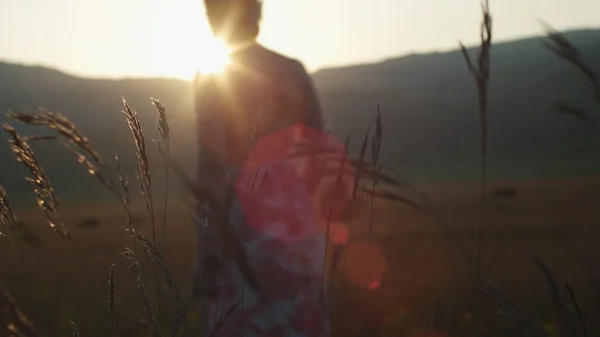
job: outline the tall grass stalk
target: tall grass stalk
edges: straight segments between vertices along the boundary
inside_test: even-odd
[[[76,243],[73,239],[68,230],[64,219],[59,200],[55,193],[50,181],[34,152],[29,145],[11,125],[7,124],[2,124],[3,128],[9,136],[9,147],[15,156],[16,160],[24,165],[31,172],[31,177],[26,178],[34,187],[34,192],[38,206],[44,213],[49,227],[55,231],[70,243],[74,254],[77,260],[93,305],[98,310],[99,306],[93,293],[85,267]]]
[[[378,174],[381,170],[381,167],[379,163],[380,157],[380,152],[382,140],[382,136],[383,128],[380,106],[377,104],[377,113],[375,131],[371,141],[372,168],[375,173],[372,180],[372,191],[375,192],[378,184],[379,183]],[[370,194],[369,199],[369,253],[370,251],[372,237],[374,210],[374,204],[375,196]]]
[[[91,295],[91,288],[80,253],[66,226],[60,207],[60,203],[54,192],[49,180],[27,141],[32,140],[57,140],[77,157],[79,163],[85,166],[89,174],[96,177],[108,189],[118,195],[122,202],[127,216],[127,230],[136,244],[141,244],[155,265],[159,316],[161,295],[159,271],[162,275],[169,291],[165,295],[174,308],[175,318],[172,328],[172,336],[176,336],[182,323],[189,325],[186,316],[191,301],[186,299],[184,294],[180,292],[163,260],[163,255],[157,247],[150,166],[146,151],[143,131],[136,113],[129,106],[123,99],[127,121],[133,135],[139,167],[137,173],[141,193],[153,224],[153,240],[149,240],[140,232],[133,227],[130,201],[129,184],[123,172],[118,156],[115,157],[120,188],[115,188],[111,174],[106,177],[102,160],[83,134],[66,118],[47,111],[33,115],[10,113],[10,117],[27,124],[42,126],[58,131],[59,137],[49,136],[31,136],[23,137],[17,133],[13,127],[7,124],[2,126],[11,138],[9,144],[18,161],[23,163],[33,175],[26,179],[35,185],[34,192],[38,201],[38,205],[44,212],[50,227],[70,242],[75,254],[78,258],[80,267]],[[150,303],[142,277],[140,265],[131,249],[126,249],[124,256],[131,262],[130,269],[134,267],[138,270],[138,286],[141,291],[146,317],[144,321],[152,335],[159,336],[163,334],[157,317],[152,314]],[[109,271],[108,328],[107,335],[115,334],[115,285],[114,264]],[[16,218],[10,207],[5,193],[2,188],[0,207],[3,229],[0,233],[8,238],[11,222],[15,222]],[[151,99],[159,112],[158,127],[163,143],[168,144],[169,132],[164,108],[159,100]],[[235,250],[236,261],[242,264],[241,269],[253,287],[259,288],[256,278],[247,265],[245,254]],[[227,226],[223,226],[224,234],[233,245],[240,243]],[[224,209],[213,209],[226,223],[228,202]],[[207,191],[194,195],[201,200],[212,200],[212,194]],[[238,306],[233,306],[221,316],[221,325]],[[189,336],[197,331],[197,327],[186,330],[183,336]],[[161,152],[165,157],[165,168],[170,168],[167,152]],[[184,179],[192,190],[197,192],[190,181]],[[164,233],[167,219],[163,218],[163,231]],[[73,322],[73,334],[79,333]],[[100,308],[92,295],[95,307]],[[164,240],[162,246],[164,251]]]
[[[76,158],[77,162],[85,167],[87,172],[98,179],[102,185],[106,187],[110,192],[115,193],[112,181],[109,176],[105,176],[105,166],[99,154],[93,147],[86,136],[84,136],[70,120],[60,114],[54,113],[48,110],[40,109],[40,111],[33,114],[21,113],[10,111],[6,116],[23,123],[35,126],[42,126],[55,132],[59,136],[33,136],[23,137],[23,140],[28,141],[33,140],[37,141],[56,140],[63,146]]]
[[[152,232],[152,242],[156,247],[156,229],[155,222],[154,202],[152,190],[152,180],[151,167],[148,159],[146,143],[144,133],[137,113],[132,109],[124,98],[121,99],[125,110],[122,110],[132,134],[133,139],[136,147],[136,153],[138,161],[138,169],[136,175],[140,188],[141,195],[150,217]],[[161,308],[160,304],[161,298],[159,271],[155,268],[156,295],[158,311],[160,316]]]
[[[487,170],[487,127],[488,93],[488,87],[490,75],[490,52],[492,43],[492,20],[489,7],[489,0],[485,0],[482,6],[483,19],[481,25],[480,40],[480,47],[476,66],[472,61],[464,45],[460,42],[460,47],[469,70],[473,75],[478,92],[480,126],[481,138],[481,169],[480,192],[480,203],[477,230],[477,260],[476,264],[477,268],[476,274],[477,288],[482,287],[482,256],[484,233],[486,202],[485,196],[486,192]]]
[[[143,200],[149,214],[152,228],[152,241],[156,246],[156,234],[154,210],[154,203],[152,191],[152,179],[151,168],[148,157],[146,143],[144,133],[137,113],[132,109],[124,98],[122,99],[125,110],[122,111],[126,118],[126,120],[131,131],[136,149],[136,153],[138,161],[138,171],[136,171],[137,180],[138,180]]]
[[[176,336],[182,323],[188,324],[186,315],[191,301],[185,298],[185,294],[180,291],[163,259],[162,258],[158,249],[144,234],[134,228],[127,230],[137,243],[141,245],[154,263],[156,267],[160,270],[166,285],[169,292],[165,294],[174,311],[175,317],[171,329],[171,336]],[[155,328],[160,326],[152,314],[150,307],[149,301],[146,294],[140,265],[134,253],[131,249],[126,248],[126,251],[123,253],[124,257],[130,261],[130,270],[134,268],[138,271],[138,285],[142,293],[146,315],[146,324],[151,332],[155,335],[157,330],[158,335],[162,335],[162,330]]]
[[[571,42],[566,39],[564,35],[554,29],[544,21],[542,24],[545,28],[547,37],[543,45],[551,52],[568,63],[577,68],[580,72],[592,86],[593,96],[597,104],[600,106],[600,78],[594,68],[587,63],[582,54]],[[592,122],[596,120],[583,109],[572,105],[561,100],[557,100],[553,109],[561,113],[573,115],[578,118],[586,122]]]
[[[339,168],[335,176],[335,182],[332,187],[328,205],[327,205],[325,241],[325,247],[323,255],[323,264],[320,281],[319,292],[321,294],[324,285],[327,265],[327,256],[329,251],[330,245],[331,224],[332,218],[332,213],[336,199],[338,193],[342,183],[342,179],[346,176],[347,178],[346,164],[349,153],[349,148],[350,136],[348,136],[341,153],[339,154],[342,159],[338,162]],[[315,331],[312,333],[318,334],[320,326],[321,311],[323,304],[323,299],[319,295],[319,302],[317,316],[319,319],[315,327]],[[329,135],[326,136],[326,141],[329,142]]]
[[[120,183],[121,188],[120,189],[120,195],[121,199],[127,218],[127,225],[129,229],[132,229],[133,225],[131,209],[129,187],[129,183],[125,176],[120,163],[118,155],[115,155],[115,161],[117,169],[118,176]]]
[[[145,318],[141,320],[153,337],[157,337],[162,335],[160,327],[153,314],[151,308],[150,301],[147,294],[145,285],[143,279],[142,273],[141,266],[136,256],[134,251],[126,247],[124,252],[122,252],[122,255],[129,263],[128,273],[134,270],[137,272],[137,285],[141,295],[142,299]]]
[[[148,327],[149,332],[155,337],[161,337],[162,335],[161,329],[159,324],[152,312],[149,299],[146,290],[144,283],[141,277],[137,278],[138,287],[140,291],[143,301],[144,307],[145,319],[142,320],[144,324]]]
[[[162,155],[164,160],[165,184],[164,207],[162,230],[162,236],[161,253],[164,259],[166,235],[167,212],[168,204],[169,180],[170,142],[170,130],[168,121],[166,115],[166,109],[159,99],[151,98],[152,103],[157,110],[158,117],[157,120],[157,127],[160,135],[165,145],[165,149],[163,151],[158,142],[157,143],[159,151]]]

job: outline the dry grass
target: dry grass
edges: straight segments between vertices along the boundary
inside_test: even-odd
[[[477,229],[478,233],[477,240],[478,243],[476,264],[477,268],[477,279],[476,284],[477,288],[482,287],[483,273],[481,269],[482,261],[482,253],[484,245],[485,204],[487,169],[487,128],[488,90],[490,75],[490,54],[492,43],[492,19],[490,14],[489,1],[487,0],[482,4],[483,19],[481,25],[480,37],[481,41],[480,48],[477,60],[477,65],[474,65],[466,49],[461,42],[460,46],[469,70],[473,75],[478,92],[481,139],[481,177],[480,196],[481,200],[480,207],[480,217]]]
[[[588,65],[584,58],[582,53],[573,45],[559,32],[555,30],[545,23],[548,39],[544,42],[547,49],[556,55],[574,66],[582,73],[592,86],[594,99],[600,104],[600,80],[594,69]]]
[[[129,229],[133,229],[133,224],[131,212],[131,203],[130,198],[129,185],[128,181],[125,177],[124,173],[121,167],[119,159],[117,155],[115,155],[115,161],[116,165],[121,188],[120,193],[121,198],[127,217],[127,224]]]
[[[164,151],[158,140],[154,140],[158,150],[164,158],[165,182],[165,194],[163,215],[164,213],[162,228],[162,236],[161,253],[164,257],[164,249],[166,237],[167,214],[169,183],[170,144],[170,130],[168,121],[166,115],[166,109],[158,99],[151,98],[152,103],[156,109],[158,116],[157,121],[158,131],[164,144]]]
[[[370,324],[365,317],[376,315],[395,315],[398,310],[410,310],[410,317],[406,316],[404,326],[389,321],[383,326],[398,333],[420,325],[418,318],[434,313],[437,327],[451,337],[459,333],[450,322],[456,322],[471,309],[465,303],[465,275],[473,270],[463,259],[457,247],[462,247],[475,256],[474,233],[471,228],[476,222],[477,193],[470,193],[478,184],[420,187],[438,208],[447,214],[447,221],[457,225],[454,238],[449,237],[424,214],[407,206],[400,207],[382,200],[376,201],[372,245],[383,248],[389,265],[380,289],[373,291],[357,288],[345,281],[340,295],[338,282],[333,283],[335,311],[339,317],[334,325],[338,336],[350,336]],[[553,313],[543,307],[553,308],[545,295],[544,279],[531,263],[522,257],[529,249],[553,268],[555,275],[566,275],[582,301],[583,310],[591,310],[591,290],[593,275],[599,276],[593,267],[595,259],[599,258],[594,241],[598,234],[592,219],[599,197],[594,193],[600,185],[597,180],[583,179],[579,181],[500,182],[519,188],[519,198],[509,201],[489,201],[490,230],[488,241],[486,267],[489,277],[501,285],[512,306],[528,324],[544,324],[551,321]],[[65,335],[69,320],[76,320],[83,335],[89,335],[89,323],[69,311],[70,307],[92,308],[79,296],[86,291],[76,283],[69,287],[59,285],[65,276],[77,272],[68,251],[59,238],[35,229],[41,222],[34,212],[22,212],[18,215],[39,233],[44,252],[53,252],[53,257],[66,263],[49,268],[39,259],[40,250],[29,244],[21,244],[27,265],[43,283],[34,287],[23,278],[17,259],[2,267],[2,275],[16,275],[6,281],[18,302],[42,331],[53,331],[47,335]],[[73,233],[82,240],[81,251],[88,266],[96,294],[106,294],[106,278],[109,267],[114,261],[118,281],[115,299],[117,326],[121,336],[148,335],[147,330],[140,331],[137,318],[143,316],[139,290],[118,255],[124,245],[131,247],[131,241],[118,224],[124,222],[122,204],[94,205],[90,209],[64,208],[65,216],[70,222],[86,216],[94,208],[102,207],[101,222],[117,225],[99,227],[93,231]],[[187,222],[190,216],[181,204],[169,212],[171,240],[167,243],[168,258],[165,262],[181,290],[191,288],[189,276],[193,262],[190,253],[194,248],[193,226]],[[352,224],[351,243],[367,240],[369,231],[368,202]],[[494,301],[484,308],[482,316],[472,312],[473,318],[488,323],[491,330],[505,327],[498,319],[490,320],[497,305]],[[138,251],[140,261],[145,267],[146,289],[154,288],[150,262],[144,259],[146,253]],[[355,270],[363,266],[350,258],[345,264],[345,270]],[[442,303],[437,310],[425,296],[429,292]],[[146,211],[142,203],[133,207],[134,218]],[[60,306],[54,305],[58,299],[49,296],[48,291],[64,297]],[[149,232],[150,223],[146,214],[140,228]],[[587,318],[588,326],[594,327],[593,318]],[[170,329],[165,319],[161,317],[160,323]],[[2,250],[2,256],[11,254],[10,250]],[[515,336],[499,333],[494,336]],[[195,315],[202,313],[192,308]]]
[[[99,154],[93,147],[86,136],[81,133],[74,124],[65,117],[46,110],[42,109],[37,113],[31,114],[12,112],[6,113],[8,117],[23,123],[36,126],[42,126],[55,132],[58,136],[28,136],[23,138],[23,141],[38,141],[57,140],[74,155],[78,163],[84,166],[89,174],[95,177],[107,188],[111,191],[113,191],[112,185],[109,179],[103,175],[103,170],[104,164]]]
[[[12,234],[12,227],[16,225],[17,219],[15,215],[9,202],[7,193],[4,187],[0,184],[0,224],[4,229],[0,231],[0,237],[1,237],[7,240],[13,249],[16,249],[13,235]]]
[[[117,176],[120,182],[120,192],[113,188],[112,176],[85,136],[81,134],[73,124],[65,118],[47,111],[32,115],[9,113],[9,117],[24,123],[43,127],[56,131],[60,137],[35,136],[26,138],[32,140],[58,140],[77,156],[78,162],[86,167],[89,174],[98,177],[100,182],[108,189],[118,195],[122,202],[127,216],[128,231],[135,243],[139,244],[147,253],[157,270],[156,281],[158,299],[157,301],[159,316],[153,314],[141,272],[141,264],[137,261],[133,250],[127,249],[124,255],[138,271],[138,287],[142,295],[143,305],[146,317],[144,321],[153,336],[163,336],[163,324],[157,317],[161,317],[160,302],[162,294],[158,280],[159,270],[170,293],[165,294],[174,312],[174,321],[171,336],[177,336],[182,322],[189,326],[186,317],[190,302],[179,290],[164,261],[163,254],[157,247],[155,224],[154,204],[152,192],[152,177],[144,135],[137,113],[123,100],[125,117],[133,136],[138,162],[137,174],[143,202],[146,207],[152,226],[152,241],[133,226],[129,186],[117,156],[115,158],[117,169]],[[28,168],[33,177],[29,179],[35,186],[34,192],[38,199],[38,205],[44,212],[50,227],[70,241],[75,251],[75,256],[79,256],[75,243],[66,226],[59,202],[43,169],[25,138],[20,136],[12,126],[5,124],[4,129],[11,137],[10,146],[17,159]],[[159,100],[151,99],[158,112],[158,130],[166,149],[164,153],[159,145],[158,150],[164,155],[165,169],[169,169],[169,126],[166,117],[166,110]],[[114,333],[115,323],[115,270],[112,264],[109,275],[108,322],[108,334]],[[1,233],[9,239],[11,223],[16,221],[8,203],[3,189],[2,191],[2,225],[7,229]],[[163,218],[163,233],[166,231],[166,221],[167,205],[166,200]],[[82,272],[86,275],[84,263],[79,259]],[[78,335],[76,324],[72,323],[73,333]],[[186,335],[197,328],[190,328],[185,333]],[[163,234],[162,251],[164,251],[165,239]],[[86,283],[89,289],[89,282],[86,277]],[[168,192],[168,176],[166,188]],[[100,165],[103,169],[101,175]]]
[[[136,112],[124,101],[124,113],[134,139],[138,161],[138,178],[141,189],[142,198],[147,209],[152,226],[152,240],[147,239],[132,223],[131,208],[128,183],[116,156],[117,175],[121,184],[119,195],[127,215],[128,231],[135,241],[143,247],[160,272],[170,293],[167,297],[176,315],[175,321],[180,324],[187,308],[187,301],[179,291],[165,263],[161,252],[157,247],[154,220],[154,209],[152,191],[152,178],[145,141],[145,137]],[[34,191],[40,200],[38,204],[45,213],[50,226],[72,243],[75,249],[75,244],[67,228],[60,208],[60,204],[44,171],[27,142],[10,125],[4,125],[5,130],[12,136],[11,148],[19,161],[23,162],[33,175],[31,180],[37,187]],[[83,135],[65,118],[45,111],[42,115],[10,114],[12,118],[28,124],[59,130],[59,136],[66,138],[65,142],[78,147],[79,152],[71,147],[67,148],[77,155],[79,163],[86,167],[90,175],[98,177],[101,183],[110,190],[114,192],[112,177],[106,168],[100,173],[100,166],[103,162]],[[378,115],[376,132],[372,141],[372,157],[375,162],[370,164],[371,170],[361,162],[360,169],[364,175],[372,180],[371,201],[377,196],[392,199],[391,192],[376,194],[375,188],[379,181],[394,182],[393,178],[380,173],[381,167],[377,163],[381,144],[382,124],[380,115]],[[236,236],[228,226],[221,226],[227,242],[231,244],[237,262],[251,285],[260,292],[261,288],[246,261],[247,257]],[[201,189],[177,169],[175,170],[194,194],[198,202],[208,202],[213,213],[222,218],[222,222],[226,223],[229,201],[222,210],[208,192]],[[152,312],[141,273],[140,263],[135,262],[138,272],[138,286],[142,295],[146,317],[145,321],[150,332],[156,336],[162,335],[160,323]],[[108,328],[109,334],[114,327],[114,268],[111,268],[109,279],[109,319]],[[168,125],[166,121],[165,109],[159,101],[153,100],[159,114],[159,132],[164,142],[168,143]],[[136,261],[132,250],[128,250],[126,256],[132,261]],[[56,140],[60,141],[60,138],[35,137],[30,139]],[[340,178],[344,173],[344,166],[334,173]],[[82,272],[86,275],[83,261],[80,263]],[[161,295],[159,282],[156,282],[158,295]],[[230,188],[228,200],[231,201],[233,188]],[[176,334],[179,329],[175,326],[171,330]],[[168,161],[167,153],[163,152],[167,165]],[[81,153],[86,153],[91,159]],[[76,249],[74,254],[79,255]]]
[[[129,105],[123,97],[123,104],[125,109],[123,111],[132,134],[134,143],[136,147],[136,153],[138,160],[138,171],[135,172],[139,183],[141,195],[152,222],[152,236],[153,242],[156,246],[156,233],[154,215],[154,206],[152,194],[152,180],[151,167],[148,158],[145,139],[143,130],[141,126],[139,118],[137,114]]]
[[[3,127],[10,137],[9,146],[15,156],[17,161],[21,162],[31,173],[31,177],[25,178],[35,186],[33,191],[36,197],[38,205],[45,215],[49,226],[61,236],[72,241],[61,212],[60,208],[61,206],[48,177],[42,167],[28,143],[20,136],[12,126],[4,123]]]
[[[592,94],[597,103],[600,105],[600,80],[596,72],[592,67],[588,65],[582,53],[573,45],[559,32],[555,30],[545,23],[542,23],[545,27],[547,34],[547,39],[544,46],[551,52],[575,67],[581,72],[591,85],[593,92]],[[556,102],[553,109],[564,114],[572,115],[586,122],[591,122],[596,121],[594,117],[584,110],[578,107],[572,105],[559,99]]]
[[[140,291],[143,301],[145,317],[142,322],[147,326],[149,331],[154,337],[158,337],[162,336],[161,328],[154,316],[151,308],[149,299],[146,291],[145,286],[141,278],[139,276],[137,279]]]
[[[29,145],[16,131],[12,126],[4,123],[3,128],[11,138],[9,141],[9,146],[15,156],[16,160],[24,165],[31,172],[31,177],[26,178],[34,187],[33,191],[37,201],[38,207],[44,212],[47,224],[63,238],[68,240],[73,250],[73,254],[78,257],[78,263],[90,296],[95,308],[98,308],[95,296],[91,289],[89,278],[86,271],[85,264],[81,258],[78,248],[70,233],[67,228],[58,198],[55,193],[50,181],[43,168],[37,159],[35,154]],[[90,174],[95,175],[97,171],[89,171]],[[65,122],[66,125],[73,125],[69,122]],[[35,119],[30,120],[35,121]]]

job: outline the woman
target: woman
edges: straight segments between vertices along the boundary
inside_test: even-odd
[[[221,205],[228,205],[227,188],[240,173],[240,169],[254,146],[254,141],[274,132],[300,125],[307,125],[313,130],[322,130],[321,109],[310,78],[302,64],[267,49],[256,42],[261,14],[261,3],[257,0],[205,0],[207,14],[213,33],[227,43],[231,50],[229,67],[221,74],[206,75],[200,74],[195,78],[196,107],[199,123],[200,149],[198,181],[216,197]],[[233,235],[245,253],[247,262],[258,284],[254,283],[235,257],[236,253],[226,248],[231,237],[225,235],[216,219],[211,220],[209,209],[206,229],[199,235],[197,272],[195,277],[197,295],[205,298],[208,303],[208,330],[215,329],[217,319],[230,308],[236,308],[225,322],[218,336],[233,336],[258,337],[271,336],[304,337],[312,336],[325,337],[330,336],[322,275],[326,236],[321,232],[290,243],[247,223],[238,198],[234,196],[229,217]],[[302,259],[305,268],[297,267]]]

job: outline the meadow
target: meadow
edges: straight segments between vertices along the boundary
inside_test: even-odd
[[[452,184],[422,188],[456,231],[450,236],[425,214],[409,207],[387,202],[377,204],[374,220],[372,244],[382,250],[383,255],[354,253],[344,268],[354,283],[340,275],[333,279],[334,313],[336,336],[415,335],[415,331],[437,331],[442,336],[473,336],[483,321],[486,336],[509,336],[510,321],[495,311],[500,307],[498,298],[491,292],[474,293],[475,269],[464,259],[463,249],[475,257],[478,194],[477,183]],[[533,326],[556,330],[554,310],[543,275],[526,255],[531,253],[546,262],[559,280],[569,280],[586,310],[596,313],[599,272],[597,267],[598,251],[596,243],[599,232],[596,218],[600,177],[587,177],[579,179],[499,182],[497,186],[512,186],[518,194],[511,198],[489,196],[489,208],[486,214],[491,230],[486,234],[483,258],[486,277],[500,284],[504,293],[524,320]],[[26,272],[8,245],[2,245],[2,269],[3,281],[23,310],[45,335],[64,335],[70,332],[70,321],[76,321],[82,334],[94,329],[94,322],[107,316],[95,312],[71,248],[58,236],[48,230],[38,209],[18,213],[24,229],[15,233],[25,242],[21,246]],[[127,273],[128,265],[120,254],[125,246],[131,246],[131,239],[123,230],[126,222],[121,204],[64,208],[65,217],[70,224],[79,224],[95,217],[98,227],[73,229],[72,235],[78,243],[96,299],[104,307],[108,295],[108,272],[111,264],[115,264],[116,284],[115,305],[119,335],[143,335],[145,328],[137,320],[144,315],[134,275]],[[174,201],[170,206],[166,261],[174,277],[183,289],[190,291],[195,247],[194,229],[187,210]],[[368,241],[369,224],[368,207],[363,205],[351,227],[350,245]],[[369,267],[384,263],[385,269],[378,288],[369,290]],[[151,230],[143,205],[137,205],[134,215],[143,233]],[[476,299],[484,300],[483,310],[476,311]],[[147,277],[147,288],[152,289],[153,277]],[[591,315],[588,321],[591,329],[597,321]]]

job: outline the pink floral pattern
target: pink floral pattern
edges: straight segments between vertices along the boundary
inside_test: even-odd
[[[330,330],[327,304],[324,297],[327,292],[327,281],[323,276],[323,257],[325,253],[325,235],[318,235],[291,243],[285,242],[249,227],[242,221],[233,225],[240,228],[241,238],[246,247],[250,265],[264,290],[266,299],[260,298],[245,281],[233,261],[227,261],[225,268],[218,274],[218,285],[220,289],[220,296],[209,305],[209,317],[216,318],[241,299],[242,303],[226,322],[219,335],[224,337],[235,336],[257,337],[262,336],[308,337],[330,337]]]

